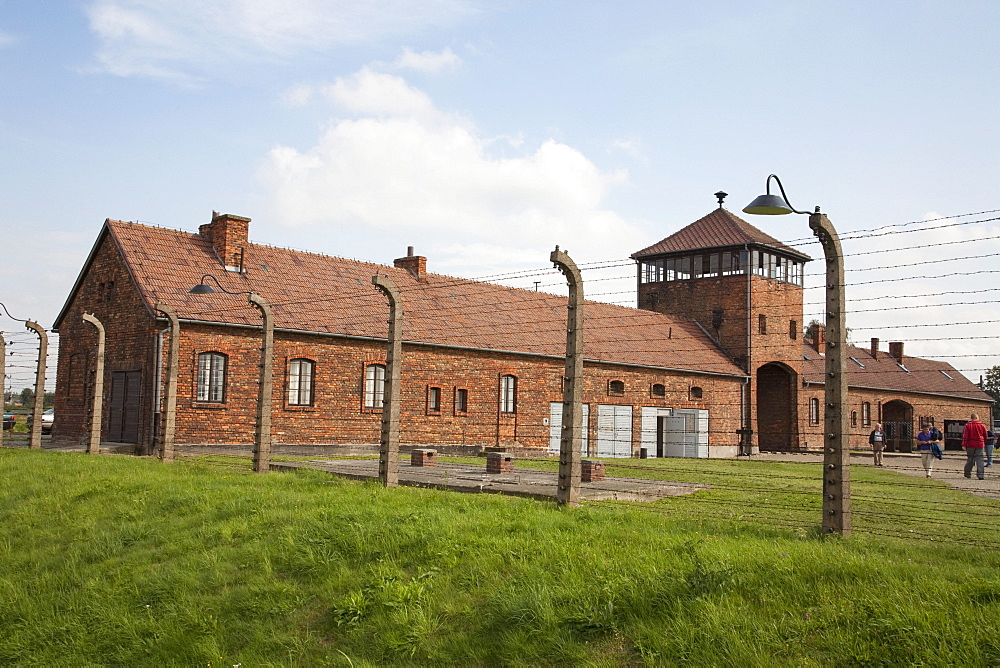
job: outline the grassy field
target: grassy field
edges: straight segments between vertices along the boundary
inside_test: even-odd
[[[589,504],[575,510],[518,498],[405,488],[386,490],[374,484],[337,480],[318,473],[252,475],[247,460],[215,458],[181,460],[170,466],[146,459],[3,449],[0,453],[0,665],[199,665],[203,666],[432,664],[493,665],[1000,665],[1000,645],[990,631],[1000,614],[1000,557],[989,522],[969,522],[970,510],[995,515],[1000,505],[887,471],[859,470],[855,477],[858,533],[849,540],[819,538],[812,527],[818,522],[817,465],[677,460],[630,462],[627,475],[706,482],[714,489],[650,504]],[[907,532],[919,526],[921,540],[886,537],[879,532]]]

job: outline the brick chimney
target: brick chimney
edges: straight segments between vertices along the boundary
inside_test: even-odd
[[[199,234],[211,243],[218,257],[228,271],[243,271],[243,252],[248,243],[248,230],[251,219],[230,214],[223,214],[213,211],[211,223],[199,226]]]
[[[889,354],[895,359],[898,364],[902,364],[904,356],[903,350],[904,350],[904,342],[889,342]]]
[[[426,257],[414,255],[414,246],[408,246],[407,251],[407,256],[402,258],[394,259],[394,267],[401,268],[405,269],[417,279],[422,279],[426,273]]]
[[[812,344],[818,353],[825,354],[826,343],[825,336],[825,326],[821,325],[817,325],[813,331],[813,339]]]
[[[878,359],[879,345],[880,341],[879,338],[874,338],[874,336],[871,340],[871,345],[870,354],[873,359]]]

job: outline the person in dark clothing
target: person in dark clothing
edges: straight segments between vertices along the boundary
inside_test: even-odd
[[[881,423],[877,423],[874,430],[869,434],[869,443],[873,449],[874,463],[875,467],[883,467],[883,452],[886,441],[886,436]]]

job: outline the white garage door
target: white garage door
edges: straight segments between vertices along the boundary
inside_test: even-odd
[[[563,402],[550,402],[550,435],[548,452],[555,454],[560,454],[560,448]],[[582,437],[582,456],[587,456],[589,439],[589,404],[583,403],[582,408],[581,437]]]
[[[632,406],[610,405],[599,405],[597,430],[598,444],[598,457],[623,458],[632,456]]]

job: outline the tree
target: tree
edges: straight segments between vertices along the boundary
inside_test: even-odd
[[[26,406],[33,404],[35,391],[31,388],[23,388],[20,394],[21,404]]]
[[[804,331],[804,337],[808,340],[815,341],[816,328],[821,326],[825,327],[825,323],[817,319],[814,319],[809,322]],[[849,345],[853,345],[851,338],[852,328],[846,328],[845,333],[845,342]]]
[[[982,389],[990,395],[995,401],[1000,402],[1000,364],[988,370],[984,378]],[[1000,407],[995,403],[992,409],[993,420],[1000,418]]]

